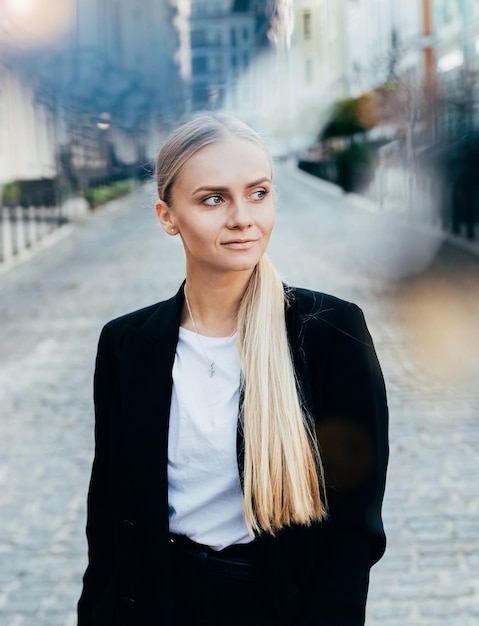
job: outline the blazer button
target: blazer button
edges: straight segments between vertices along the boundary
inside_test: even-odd
[[[135,601],[133,598],[126,596],[122,598],[123,603],[126,609],[127,608],[131,608],[134,606],[135,602]]]
[[[134,523],[129,520],[126,519],[121,522],[122,529],[126,531],[130,531],[134,529],[135,525]]]

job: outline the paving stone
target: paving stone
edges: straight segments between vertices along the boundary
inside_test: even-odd
[[[475,626],[479,616],[479,490],[479,392],[477,388],[479,332],[471,321],[479,319],[479,261],[446,244],[428,272],[394,281],[380,272],[381,265],[390,267],[382,257],[375,258],[378,216],[362,212],[344,197],[327,195],[320,185],[283,167],[277,177],[281,203],[269,254],[287,282],[328,292],[358,303],[364,309],[387,382],[391,424],[391,459],[383,514],[389,543],[385,557],[372,569],[366,625],[375,626]],[[153,205],[154,190],[143,188],[74,225],[71,235],[27,262],[0,276],[0,440],[3,444],[0,453],[0,622],[2,626],[74,626],[76,605],[86,561],[85,519],[87,490],[93,451],[92,376],[99,331],[106,320],[174,294],[184,275],[183,253],[178,241],[165,237],[155,225]],[[458,346],[447,360],[430,356],[457,325],[446,316],[454,301],[461,304],[453,312],[468,332],[457,337]],[[461,350],[469,367],[455,374]],[[471,311],[471,317],[461,316],[463,310]]]
[[[390,604],[386,606],[378,606],[377,608],[373,609],[372,614],[374,618],[380,621],[389,623],[394,620],[405,618],[409,615],[411,611],[407,606],[394,604]]]
[[[443,619],[448,618],[453,618],[456,616],[457,610],[453,603],[444,601],[430,601],[421,603],[420,608],[420,614],[427,617],[436,616]]]

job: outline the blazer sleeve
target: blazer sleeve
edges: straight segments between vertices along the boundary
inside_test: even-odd
[[[113,526],[112,515],[110,468],[111,440],[110,433],[112,402],[114,391],[114,378],[106,326],[102,331],[99,341],[94,378],[95,434],[95,452],[88,495],[86,532],[88,543],[88,565],[83,578],[83,589],[78,604],[78,626],[88,626],[99,623],[108,623],[95,613],[102,604],[111,591],[114,557],[114,549],[112,531]]]
[[[318,409],[316,413],[316,427],[324,469],[329,511],[329,517],[320,527],[317,534],[319,541],[305,624],[309,626],[362,626],[364,622],[370,568],[382,555],[385,549],[385,536],[381,516],[381,507],[384,493],[388,455],[388,411],[383,377],[373,344],[362,312],[356,305],[348,303],[344,308],[339,324],[332,327],[333,338],[319,374],[321,380],[313,381]]]

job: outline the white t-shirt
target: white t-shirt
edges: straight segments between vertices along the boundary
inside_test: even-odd
[[[227,338],[206,337],[180,327],[179,337],[173,369],[173,386],[170,415],[168,447],[168,487],[170,531],[187,536],[198,543],[208,545],[217,551],[235,543],[247,543],[252,540],[244,521],[243,496],[238,472],[236,448],[239,394],[240,369],[235,336]],[[208,359],[215,361],[215,372],[211,377]]]

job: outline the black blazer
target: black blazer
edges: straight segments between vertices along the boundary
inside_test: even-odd
[[[388,453],[386,398],[382,374],[361,310],[355,305],[325,294],[288,287],[289,301],[286,311],[288,335],[303,399],[315,421],[325,470],[329,508],[328,521],[308,527],[293,526],[272,537],[264,534],[258,540],[263,570],[262,584],[280,623],[295,626],[358,626],[363,625],[370,567],[384,554],[385,542],[381,513]],[[88,499],[87,535],[89,544],[89,562],[78,607],[79,626],[119,626],[123,624],[174,626],[169,575],[167,460],[168,423],[172,385],[172,370],[184,297],[183,286],[173,298],[109,322],[101,333],[95,371],[96,448]],[[241,468],[243,442],[238,430],[238,461]]]

